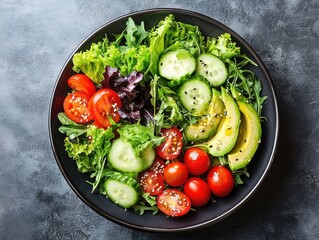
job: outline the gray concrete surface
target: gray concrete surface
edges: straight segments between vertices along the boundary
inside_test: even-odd
[[[27,1],[1,0],[0,5],[0,201],[0,239],[137,239],[232,239],[319,239],[319,101],[319,2],[315,0],[307,1],[244,1],[240,0],[210,1],[164,1],[152,0],[130,1],[102,1],[71,0],[41,1],[33,0]],[[51,93],[60,69],[75,47],[89,34],[100,26],[114,18],[134,11],[154,7],[172,7],[190,9],[215,18],[230,27],[249,42],[263,60],[273,79],[278,96],[281,118],[281,129],[279,147],[272,169],[262,186],[250,201],[242,208],[228,219],[212,227],[203,230],[185,234],[160,234],[135,231],[118,225],[103,218],[89,208],[78,198],[65,181],[57,166],[51,150],[48,133],[48,110]]]

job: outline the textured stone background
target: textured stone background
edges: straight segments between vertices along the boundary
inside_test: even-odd
[[[318,123],[319,111],[319,17],[319,2],[315,0],[309,1],[245,1],[241,0],[207,1],[168,1],[150,0],[132,1],[128,0],[118,1],[100,0],[102,1],[72,0],[23,1],[1,0],[0,5],[0,145],[0,239],[140,239],[200,239],[262,239],[319,239],[319,127]],[[212,227],[197,232],[175,235],[147,233],[131,230],[113,223],[96,214],[79,199],[67,184],[59,170],[52,154],[48,133],[48,108],[51,93],[59,72],[65,61],[77,45],[90,33],[100,26],[114,18],[130,12],[152,7],[175,7],[193,10],[214,18],[227,25],[247,40],[260,56],[270,71],[278,96],[281,118],[281,129],[279,149],[271,171],[260,189],[246,205],[228,219]]]

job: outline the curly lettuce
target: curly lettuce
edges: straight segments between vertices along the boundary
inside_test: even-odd
[[[90,78],[96,85],[100,86],[104,80],[104,75],[107,66],[117,68],[120,72],[122,76],[126,76],[134,71],[142,72],[148,69],[150,62],[150,50],[144,43],[148,34],[148,33],[144,28],[144,24],[142,21],[141,25],[136,25],[132,19],[128,20],[126,29],[120,35],[116,37],[116,41],[109,42],[107,36],[101,41],[97,43],[92,43],[91,47],[88,50],[76,53],[73,57],[73,70],[78,73],[82,72]]]
[[[75,54],[74,55],[72,61],[73,59],[73,70],[78,73],[82,72],[90,78],[95,84],[100,85],[100,83],[104,80],[104,76],[103,75],[105,71],[105,62],[104,55],[106,50],[105,49],[108,44],[108,39],[104,37],[103,41],[96,43],[92,43],[92,44],[89,50],[83,52],[79,52]]]
[[[171,13],[163,20],[159,22],[157,26],[150,30],[148,37],[150,45],[151,58],[150,62],[149,71],[154,75],[158,73],[158,60],[161,54],[166,51],[178,49],[185,49],[189,51],[195,58],[202,52],[205,47],[204,38],[198,26],[195,26],[177,21]]]
[[[117,131],[120,135],[120,138],[124,141],[131,144],[131,145],[134,150],[136,156],[140,156],[143,152],[145,149],[150,147],[152,148],[161,144],[165,138],[164,136],[160,137],[154,136],[152,129],[146,126],[145,126],[138,123],[137,124],[125,125],[121,126]]]
[[[236,43],[231,40],[231,35],[228,33],[223,33],[225,34],[221,34],[218,38],[207,38],[207,44],[206,42],[207,51],[222,59],[223,60],[232,58],[237,56],[240,55],[240,47],[236,46]]]
[[[62,125],[59,129],[60,133],[65,133],[67,136],[64,141],[65,148],[67,152],[69,157],[75,160],[79,172],[84,173],[88,172],[91,173],[90,177],[95,178],[95,182],[91,183],[93,185],[92,190],[93,191],[97,188],[101,180],[103,172],[105,168],[107,156],[109,151],[111,147],[111,141],[115,138],[114,129],[112,128],[105,129],[97,127],[93,125],[80,125],[67,118],[64,113],[59,113],[58,117]]]
[[[103,67],[109,66],[115,68],[119,70],[122,76],[126,76],[133,72],[133,71],[142,72],[146,71],[149,66],[150,60],[150,50],[146,45],[142,45],[137,47],[132,47],[120,46],[116,43],[112,43],[108,48],[104,56],[104,62],[105,66]]]

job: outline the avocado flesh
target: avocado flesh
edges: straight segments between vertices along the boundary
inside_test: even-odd
[[[262,133],[260,120],[256,111],[250,104],[243,101],[238,101],[237,103],[239,107],[241,114],[241,121],[238,139],[233,149],[227,154],[229,166],[232,171],[240,169],[248,165],[255,153],[258,147],[261,137],[261,133]]]
[[[207,139],[216,133],[217,130],[223,115],[224,108],[224,104],[221,99],[221,95],[220,92],[213,88],[212,91],[212,95],[213,95],[207,114],[202,117],[201,118],[198,123],[192,124],[187,127],[185,133],[186,139],[189,141],[193,141],[193,142]]]
[[[222,88],[221,92],[221,99],[223,102],[226,110],[224,116],[223,116],[219,127],[216,134],[212,139],[205,143],[207,149],[209,153],[213,156],[223,156],[230,152],[234,146],[236,142],[238,136],[240,123],[240,112],[237,104],[230,94],[228,94],[224,88]]]

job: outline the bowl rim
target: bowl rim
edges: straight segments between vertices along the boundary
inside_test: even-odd
[[[149,8],[128,13],[115,18],[102,25],[85,37],[85,39],[80,42],[67,59],[62,67],[56,80],[52,91],[49,105],[48,124],[50,141],[52,150],[57,164],[63,176],[71,188],[82,201],[100,215],[113,222],[132,229],[150,232],[185,232],[199,229],[210,226],[219,222],[235,212],[247,202],[256,192],[256,191],[264,180],[272,165],[278,147],[279,127],[279,116],[278,103],[275,90],[272,79],[267,69],[261,59],[250,45],[238,34],[233,30],[216,19],[195,11],[179,8]],[[54,100],[54,96],[61,77],[68,63],[69,63],[73,56],[82,46],[87,40],[109,25],[120,20],[130,17],[138,16],[144,14],[158,13],[159,12],[165,12],[174,14],[177,13],[188,15],[212,23],[218,27],[227,30],[227,32],[236,37],[240,42],[260,63],[258,66],[265,75],[265,78],[269,87],[273,97],[275,117],[275,123],[274,144],[266,167],[256,184],[243,199],[236,204],[227,211],[220,215],[207,221],[198,224],[180,228],[172,228],[168,229],[164,228],[148,227],[138,226],[116,218],[102,211],[93,203],[84,197],[73,184],[67,173],[63,168],[61,164],[54,146],[54,141],[52,131],[52,105]]]

